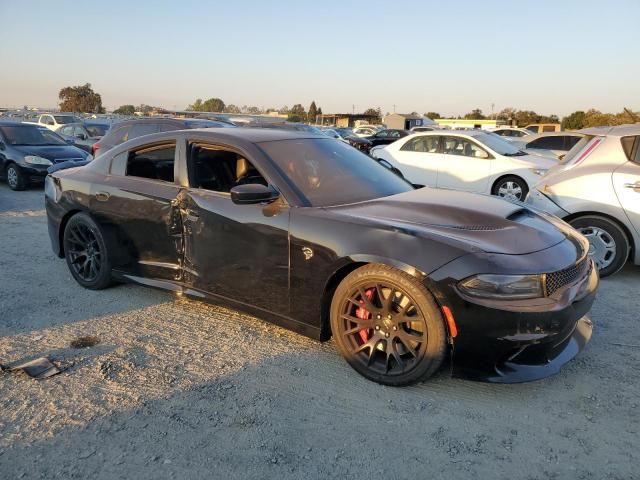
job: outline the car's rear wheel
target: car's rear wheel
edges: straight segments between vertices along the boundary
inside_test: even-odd
[[[11,162],[6,168],[5,172],[5,176],[8,186],[13,190],[18,191],[23,190],[27,187],[28,179],[18,166]]]
[[[430,377],[442,364],[446,349],[446,334],[441,314],[432,296],[424,286],[406,273],[384,265],[370,264],[357,269],[347,276],[337,288],[332,301],[330,318],[333,337],[340,351],[350,365],[363,376],[373,381],[390,386],[400,386],[415,383]]]
[[[522,178],[514,175],[509,175],[499,179],[494,185],[491,194],[510,200],[524,201],[529,191],[527,184]]]
[[[628,237],[621,227],[613,221],[605,217],[597,215],[588,215],[572,219],[569,223],[589,240],[590,246],[589,254],[598,268],[601,278],[614,274],[622,268],[628,259],[630,247]]]
[[[104,238],[98,226],[90,216],[84,213],[79,213],[70,218],[64,229],[63,241],[65,256],[68,267],[76,281],[85,288],[96,290],[107,288],[111,283],[111,266]]]

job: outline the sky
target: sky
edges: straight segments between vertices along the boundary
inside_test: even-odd
[[[109,110],[124,104],[145,104],[181,110],[198,98],[220,97],[228,104],[278,108],[300,103],[307,108],[313,99],[326,113],[357,112],[372,107],[387,112],[438,112],[444,115],[459,115],[480,107],[486,114],[509,107],[563,116],[575,110],[592,108],[615,113],[626,107],[640,111],[640,0],[539,0],[481,1],[405,0],[401,2],[346,0],[298,1],[87,0],[79,1],[0,0],[0,106],[55,107],[60,88],[90,82]]]

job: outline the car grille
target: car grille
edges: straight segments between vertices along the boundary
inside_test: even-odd
[[[551,295],[556,291],[566,285],[573,283],[577,280],[584,277],[590,270],[592,262],[588,256],[578,263],[566,269],[551,273],[546,275],[546,286],[547,296]]]

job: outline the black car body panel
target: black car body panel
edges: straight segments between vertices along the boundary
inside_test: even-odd
[[[84,167],[57,172],[49,177],[45,191],[49,231],[54,252],[63,257],[61,240],[66,220],[77,211],[89,212],[104,233],[116,277],[239,308],[321,341],[330,338],[328,311],[333,291],[344,276],[365,263],[383,263],[412,275],[429,289],[439,306],[451,309],[458,333],[449,330],[455,374],[496,382],[527,381],[554,373],[587,343],[592,329],[586,317],[597,292],[598,278],[587,257],[588,242],[563,222],[494,197],[426,188],[346,205],[313,207],[261,146],[282,139],[307,139],[321,136],[267,129],[214,129],[164,133],[129,141]],[[190,142],[206,141],[241,154],[282,194],[278,200],[265,204],[237,205],[226,194],[190,187],[186,154]],[[473,298],[458,290],[459,282],[475,274],[551,274],[578,265],[585,269],[575,280],[562,285],[550,296],[526,300],[490,300]],[[165,142],[176,141],[175,181],[171,183],[115,174],[111,160],[142,146]]]
[[[388,145],[410,134],[406,130],[392,129],[386,129],[375,133],[373,136],[364,137],[371,142],[371,148],[381,145]]]

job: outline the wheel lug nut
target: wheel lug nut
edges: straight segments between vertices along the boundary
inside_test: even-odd
[[[380,330],[380,326],[378,325],[376,325],[375,328],[375,330]]]
[[[379,320],[381,319],[381,315],[378,314],[376,318]]]
[[[389,338],[390,334],[387,332],[386,334],[385,332],[385,337],[388,338]]]
[[[397,326],[393,326],[393,330],[396,331],[397,331]]]
[[[392,315],[388,315],[387,317],[390,321],[392,319]]]

